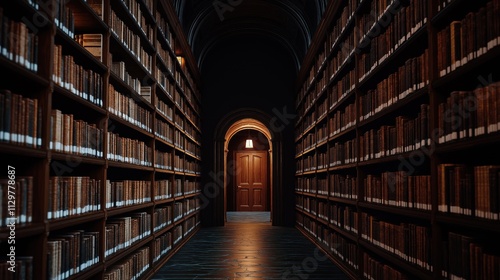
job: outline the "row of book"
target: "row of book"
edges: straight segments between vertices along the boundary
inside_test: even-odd
[[[0,142],[5,142],[34,148],[42,146],[42,106],[39,105],[38,99],[33,99],[25,97],[19,94],[13,93],[9,90],[3,88],[0,92]]]
[[[156,75],[155,77],[157,81],[157,83],[160,87],[166,94],[168,96],[172,99],[176,91],[176,87],[175,83],[171,81],[168,77],[171,76],[171,68],[165,72],[161,67],[157,65],[156,71]],[[171,57],[166,53],[168,60],[166,63],[172,63],[172,58],[168,58]],[[173,68],[173,64],[171,67]]]
[[[430,243],[431,237],[431,233],[428,227],[410,223],[396,223],[382,220],[365,212],[361,212],[361,225],[360,229],[361,237],[369,242],[394,254],[406,261],[417,265],[429,271],[433,270]]]
[[[106,208],[122,207],[127,206],[141,204],[146,203],[151,201],[151,181],[136,181],[130,180],[118,181],[114,181],[106,180]]]
[[[155,181],[155,200],[157,201],[171,198],[172,196],[172,181],[170,180],[157,180],[159,181]]]
[[[111,9],[109,25],[111,31],[126,48],[150,74],[152,70],[152,56],[144,48],[141,43],[141,38],[136,34],[130,28],[116,13],[113,9]],[[153,33],[152,27],[150,25],[146,25],[148,31],[145,33]],[[146,38],[152,38],[151,36]]]
[[[113,132],[108,132],[108,140],[107,159],[117,161],[133,164],[145,166],[152,166],[152,159],[153,153],[152,148],[148,146],[142,141],[135,139],[128,138],[122,137],[117,134],[111,133]]]
[[[334,136],[356,125],[357,121],[356,112],[356,103],[350,103],[343,109],[339,109],[334,112],[328,120],[328,130],[330,137]]]
[[[336,106],[340,103],[343,102],[346,97],[354,90],[356,81],[357,81],[355,76],[357,72],[353,69],[351,69],[340,78],[338,80],[329,90],[328,98],[330,103],[330,109]]]
[[[172,152],[164,152],[156,150],[155,151],[155,162],[154,167],[157,168],[167,170],[173,170],[173,165]]]
[[[31,280],[36,279],[33,270],[34,270],[33,263],[33,256],[21,256],[15,255],[14,267],[6,260],[2,260],[0,263],[0,274],[3,280]]]
[[[102,62],[103,60],[103,35],[101,34],[79,34],[75,35],[75,41],[85,48],[85,49],[97,59]]]
[[[118,264],[114,265],[108,270],[105,271],[102,279],[107,280],[134,279],[140,279],[141,275],[149,269],[150,265],[150,247],[143,247]]]
[[[469,166],[465,164],[453,164],[442,164],[438,165],[438,180],[439,184],[438,199],[438,210],[441,212],[458,214],[494,220],[500,220],[500,193],[499,189],[500,183],[500,166],[493,166],[489,165],[483,166]]]
[[[392,13],[381,17],[376,17],[371,10],[369,14],[365,14],[361,17],[360,32],[365,35],[359,43],[359,47],[364,47],[371,43],[371,50],[380,64],[383,61],[388,57],[403,44],[421,28],[427,23],[427,1],[423,0],[411,0],[408,6],[399,6],[389,12]],[[382,19],[382,21],[371,26],[365,24],[373,22],[374,18]],[[380,31],[383,27],[387,27],[384,31]],[[397,13],[391,14],[397,9]],[[368,30],[363,28],[369,28]]]
[[[138,104],[137,98],[134,99],[134,96],[130,97],[123,94],[116,90],[112,84],[108,84],[108,109],[111,113],[116,115],[125,120],[149,132],[152,132],[152,116],[151,111],[142,107]]]
[[[175,46],[176,46],[174,38],[174,34],[172,33],[169,21],[168,22],[167,17],[161,14],[161,13],[158,8],[155,15],[156,23],[160,32],[157,32],[159,38],[161,35],[169,45],[169,46],[171,50],[176,50]]]
[[[486,244],[485,240],[481,240],[470,236],[453,232],[448,232],[448,239],[443,242],[443,270],[442,275],[448,279],[498,279],[500,276],[500,255],[497,247],[493,246],[491,247]]]
[[[139,212],[137,213],[129,213],[130,216],[122,217],[115,217],[107,219],[105,228],[106,232],[105,237],[105,257],[109,257],[115,253],[125,249],[138,241],[145,238],[151,234],[152,225],[151,214],[144,212]]]
[[[201,147],[197,144],[190,141],[186,141],[185,150],[186,153],[196,157],[200,157],[201,155]]]
[[[184,238],[188,236],[193,230],[199,226],[201,222],[200,223],[199,215],[196,215],[192,217],[183,222],[182,226],[183,230],[183,236]]]
[[[363,251],[363,276],[367,279],[372,280],[383,279],[400,280],[404,280],[411,279],[411,277],[404,273],[396,269],[389,265],[374,258],[369,254]]]
[[[408,96],[418,90],[422,89],[429,84],[428,73],[427,75],[428,65],[428,49],[426,49],[422,55],[408,60],[393,73],[377,84],[375,88],[367,91],[366,94],[360,96],[359,117],[360,121],[367,119]]]
[[[63,114],[61,110],[56,110],[51,111],[50,128],[50,142],[49,148],[52,150],[72,154],[96,157],[103,157],[103,129],[98,128],[96,124],[90,124],[81,120],[76,120],[72,114]]]
[[[499,131],[500,127],[500,82],[496,82],[484,87],[479,87],[471,91],[452,91],[446,101],[438,105],[438,127],[440,131],[438,142],[443,143],[456,140],[469,139],[481,135],[495,133]]]
[[[299,192],[305,192],[315,194],[325,195],[329,195],[333,197],[344,198],[356,200],[358,195],[357,188],[357,177],[353,175],[345,174],[331,174],[324,178],[304,177],[297,177],[295,190]]]
[[[344,33],[346,29],[347,24],[352,20],[357,9],[360,1],[348,1],[342,10],[342,11],[336,20],[337,21],[331,25],[334,25],[332,29],[325,39],[323,55],[319,56],[316,64],[319,70],[320,62],[324,61],[324,57],[335,47],[341,38]]]
[[[101,184],[100,180],[95,179],[88,177],[69,176],[65,177],[59,176],[54,176],[49,178],[49,191],[48,206],[47,219],[58,219],[78,215],[101,210]]]
[[[319,213],[324,213],[323,217],[326,221],[330,221],[330,223],[339,228],[342,228],[346,230],[354,233],[358,233],[358,227],[359,213],[353,207],[336,204],[330,204],[319,202]]]
[[[33,219],[33,176],[18,176],[11,180],[0,180],[0,227],[4,227],[7,226],[13,222],[16,224],[22,224],[31,223]]]
[[[131,88],[133,93],[134,92],[138,94],[138,95],[142,95],[143,87],[143,86],[140,79],[139,78],[134,76],[128,71],[128,67],[125,61],[120,60],[116,61],[112,59],[111,70],[110,68],[112,74],[113,73],[118,79],[118,80],[123,82]],[[150,94],[152,92],[145,90],[148,88],[144,88],[146,93]],[[112,54],[109,55],[112,56]]]
[[[173,142],[173,128],[170,124],[163,121],[159,119],[155,119],[155,136],[156,136],[167,142],[172,144]]]
[[[73,38],[75,37],[75,18],[71,9],[67,6],[65,1],[61,1],[56,4],[55,10],[54,21],[56,26],[70,37]]]
[[[368,202],[394,206],[427,210],[431,210],[431,179],[429,175],[410,175],[405,171],[397,171],[395,172],[385,172],[378,175],[368,174],[363,180],[364,188],[364,200]]]
[[[69,54],[63,53],[63,46],[55,43],[54,47],[53,68],[51,77],[55,84],[84,99],[102,108],[103,104],[104,91],[103,87],[104,83],[101,74],[85,67],[75,60],[73,56]]]
[[[426,104],[421,104],[420,111],[415,119],[402,116],[395,117],[395,125],[384,125],[377,129],[371,129],[365,132],[359,138],[360,145],[359,156],[360,161],[364,161],[402,153],[412,151],[423,146],[429,145],[431,141],[429,129],[429,106]]]
[[[169,120],[172,121],[173,121],[173,106],[168,105],[156,95],[155,98],[155,106],[158,111],[165,117]]]
[[[352,268],[357,269],[359,268],[358,253],[359,249],[357,245],[348,240],[342,235],[332,230],[328,227],[299,212],[297,212],[296,220],[300,227],[316,238],[320,242],[322,246],[326,247],[330,253]]]
[[[437,58],[437,66],[439,71],[439,75],[443,76],[449,73],[475,59],[483,55],[500,44],[500,20],[497,15],[500,13],[500,1],[496,0],[490,0],[476,11],[471,11],[461,20],[455,20],[437,33],[437,44],[440,52]]]
[[[349,64],[353,64],[355,62],[354,55],[357,45],[355,38],[355,33],[349,33],[340,43],[339,48],[327,63],[327,68],[326,66],[324,76],[327,79],[318,85],[321,85],[315,89],[318,91],[322,90],[323,86],[327,85],[331,80],[336,78],[339,73]]]
[[[173,219],[173,215],[172,206],[169,205],[164,207],[156,208],[153,214],[153,231],[156,232],[164,228],[172,223]]]
[[[66,279],[100,262],[99,258],[100,238],[99,232],[87,232],[83,230],[75,230],[59,234],[49,235],[47,243],[47,279]]]
[[[36,33],[30,30],[26,24],[10,19],[5,13],[2,7],[0,7],[0,54],[4,57],[22,66],[31,71],[36,72],[38,71],[38,37]]]
[[[358,140],[356,139],[352,139],[344,142],[336,142],[328,148],[328,156],[329,166],[331,167],[354,163],[357,162],[358,158],[357,144]]]
[[[297,137],[300,137],[304,132],[308,130],[315,124],[316,124],[317,117],[316,116],[317,112],[314,110],[309,113],[305,115],[304,116],[299,122],[297,127],[297,131],[296,133]]]
[[[141,1],[133,0],[122,0],[121,2],[124,4],[130,14],[131,14],[135,21],[141,29],[143,34],[148,38],[153,38],[153,28],[147,23],[146,18],[143,13],[141,9]],[[148,4],[152,4],[150,0],[147,1],[150,3],[145,3],[146,6],[149,11],[152,11],[153,6],[152,5],[148,6]]]
[[[162,235],[155,239],[153,247],[153,262],[158,262],[164,256],[172,249],[172,233],[170,232],[166,232],[166,233]]]

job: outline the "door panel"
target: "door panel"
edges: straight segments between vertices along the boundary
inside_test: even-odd
[[[261,151],[255,151],[251,152],[236,152],[236,182],[237,186],[236,191],[237,207],[237,211],[266,211],[267,199],[267,152]]]

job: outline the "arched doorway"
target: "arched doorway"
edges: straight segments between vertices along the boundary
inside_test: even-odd
[[[293,184],[283,174],[293,172],[289,161],[284,162],[283,135],[286,129],[279,121],[279,116],[267,114],[259,110],[251,108],[242,108],[228,114],[220,120],[210,133],[213,138],[204,144],[204,164],[202,172],[202,192],[200,196],[202,200],[202,221],[205,226],[224,226],[226,219],[227,176],[227,168],[228,139],[236,133],[248,129],[258,131],[265,135],[266,140],[269,144],[269,172],[270,192],[269,199],[272,225],[283,226],[293,225],[293,215],[289,214],[293,212]],[[283,165],[290,166],[287,170],[283,170]]]
[[[273,163],[271,134],[268,128],[261,122],[252,118],[243,118],[230,125],[225,134],[224,149],[224,168],[226,176],[224,178],[224,215],[224,221],[227,222],[227,211],[257,211],[264,212],[273,210],[272,199],[273,190],[272,169],[272,161]],[[253,142],[250,148],[248,141]]]

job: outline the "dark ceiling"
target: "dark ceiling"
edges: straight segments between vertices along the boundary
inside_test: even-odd
[[[292,60],[297,73],[315,30],[326,8],[328,0],[171,0],[179,18],[200,70],[203,72],[206,57],[210,55],[214,48],[219,48],[221,44],[231,44],[238,48],[243,46],[234,43],[243,38],[252,38],[263,43],[270,42],[277,43],[281,48],[280,52],[287,52]]]

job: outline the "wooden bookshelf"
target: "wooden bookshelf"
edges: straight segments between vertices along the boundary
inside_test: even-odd
[[[23,0],[0,3],[0,68],[4,75],[0,82],[0,152],[2,165],[11,167],[0,176],[1,200],[0,247],[4,253],[11,249],[8,240],[12,233],[8,202],[15,199],[15,242],[16,270],[22,269],[28,279],[99,279],[106,279],[124,270],[137,279],[149,279],[194,235],[200,225],[200,181],[201,147],[199,71],[170,1],[137,0],[127,1],[88,0],[55,1]],[[17,192],[11,199],[7,196],[9,186]],[[2,264],[0,273],[9,273],[7,265]],[[134,271],[123,269],[132,264]]]
[[[471,3],[460,0],[419,0],[399,1],[367,0],[345,1],[330,2],[299,72],[297,87],[296,109],[299,115],[296,124],[296,227],[319,247],[353,279],[377,279],[383,277],[413,279],[484,279],[498,277],[499,247],[494,238],[498,233],[500,198],[498,191],[498,151],[500,111],[498,104],[500,73],[498,69],[500,34],[498,15],[500,0],[487,0]],[[450,29],[458,31],[452,40]]]

